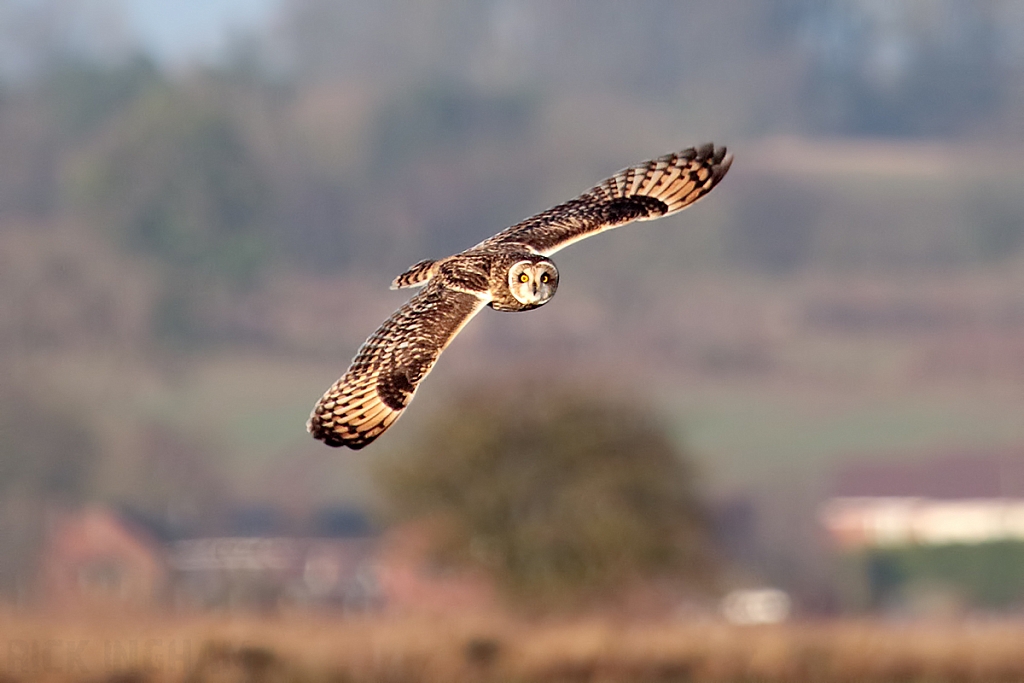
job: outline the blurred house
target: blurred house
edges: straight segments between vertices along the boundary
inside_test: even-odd
[[[985,608],[1024,608],[1024,453],[1002,453],[945,455],[906,462],[860,464],[847,467],[838,474],[831,497],[821,506],[820,519],[831,540],[847,563],[847,588],[860,595],[851,601],[863,607],[888,607],[914,601],[914,596],[945,594],[945,602]]]
[[[100,506],[55,514],[48,525],[39,575],[39,591],[47,605],[61,609],[126,607],[143,608],[270,610],[285,606],[328,608],[349,612],[384,610],[402,612],[468,612],[494,605],[494,586],[481,575],[444,568],[431,558],[429,528],[416,524],[400,526],[384,534],[376,534],[361,511],[343,508],[324,509],[295,525],[273,507],[241,508],[233,512],[223,535],[180,538],[164,538],[165,529],[146,526],[145,521],[127,512]]]
[[[75,608],[146,607],[155,605],[161,600],[168,578],[164,547],[144,529],[131,523],[111,509],[103,507],[92,507],[81,511],[56,513],[48,526],[41,563],[39,588],[46,604],[59,608]]]
[[[174,577],[174,602],[178,608],[241,608],[272,609],[283,604],[332,605],[348,610],[362,610],[373,606],[378,597],[369,563],[372,539],[342,539],[228,536],[175,541],[170,548],[170,567]]]
[[[438,563],[430,554],[432,529],[428,523],[407,523],[391,530],[383,537],[376,556],[375,567],[386,608],[391,611],[401,612],[440,613],[481,611],[496,606],[496,593],[493,581],[478,572],[454,569]]]
[[[365,516],[358,511],[340,508],[320,511],[304,524],[290,528],[280,512],[272,508],[249,508],[235,511],[227,535],[181,539],[170,542],[168,560],[173,582],[173,603],[179,608],[273,609],[284,604],[335,607],[348,611],[361,611],[379,606],[380,598],[372,563],[376,539]]]
[[[852,465],[839,473],[830,500],[822,507],[822,521],[835,543],[846,549],[916,543],[922,544],[975,543],[1002,540],[1024,540],[1024,453],[943,456],[922,460]]]
[[[845,497],[832,499],[823,510],[823,522],[838,545],[849,549],[876,546],[896,546],[904,544],[932,544],[936,545],[956,543],[968,544],[1007,540],[1024,541],[1024,499],[983,499],[942,500],[914,497]]]
[[[327,607],[349,613],[372,611],[430,614],[478,612],[496,607],[496,591],[493,582],[482,573],[441,564],[432,556],[433,538],[430,524],[410,522],[373,535],[366,526],[336,531],[334,536],[282,535],[242,535],[178,540],[170,544],[169,558],[175,606],[184,609],[273,609],[280,606]]]

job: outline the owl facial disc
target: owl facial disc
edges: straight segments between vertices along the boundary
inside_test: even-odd
[[[512,265],[508,273],[508,283],[511,294],[520,303],[531,306],[540,306],[547,302],[555,293],[558,283],[558,272],[554,265],[551,261],[545,260],[534,262],[523,260]]]

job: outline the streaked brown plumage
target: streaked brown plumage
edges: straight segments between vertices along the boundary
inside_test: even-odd
[[[306,426],[313,436],[330,445],[360,449],[374,440],[396,421],[439,356],[464,325],[486,305],[501,311],[531,310],[549,301],[558,287],[558,272],[548,256],[580,239],[638,220],[650,220],[675,213],[696,202],[714,188],[730,168],[733,156],[709,143],[626,168],[583,194],[509,228],[467,250],[437,261],[423,260],[394,280],[391,288],[425,287],[401,307],[363,344],[347,372],[319,399]]]

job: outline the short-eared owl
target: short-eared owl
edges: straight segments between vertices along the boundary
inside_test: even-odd
[[[513,226],[467,250],[439,260],[423,260],[395,279],[391,288],[424,287],[375,331],[359,350],[346,373],[319,399],[306,426],[313,436],[331,446],[359,449],[373,441],[397,420],[440,355],[465,324],[485,306],[501,311],[527,311],[545,304],[557,292],[558,272],[549,255],[585,237],[638,220],[649,220],[677,213],[710,192],[728,171],[733,159],[724,148],[708,144],[671,154],[624,169],[582,195]]]

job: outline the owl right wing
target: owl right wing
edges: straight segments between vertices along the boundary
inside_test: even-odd
[[[522,243],[547,256],[583,238],[638,220],[649,220],[673,214],[691,205],[711,191],[730,169],[733,158],[725,149],[709,143],[696,148],[690,148],[624,169],[580,196],[543,212],[505,230],[477,245],[481,247],[504,243]]]
[[[333,447],[346,446],[358,450],[374,440],[395,422],[412,399],[419,384],[431,370],[441,353],[458,333],[490,299],[486,292],[462,291],[448,287],[443,281],[434,280],[393,314],[363,344],[347,371],[318,401],[307,424],[307,430],[316,438]]]

